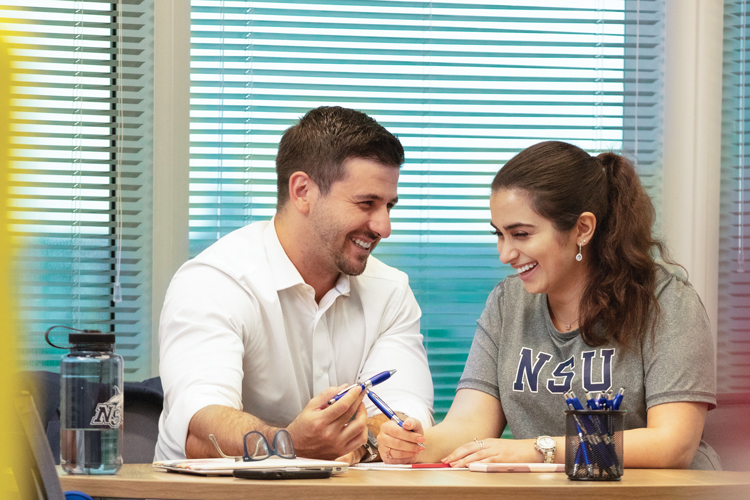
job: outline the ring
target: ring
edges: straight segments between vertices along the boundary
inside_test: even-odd
[[[479,440],[476,438],[474,438],[474,442],[475,442],[480,445],[480,451],[483,450],[484,450],[485,446],[483,441]]]
[[[389,459],[391,459],[393,458],[390,453],[391,449],[392,448],[386,448],[385,457]]]

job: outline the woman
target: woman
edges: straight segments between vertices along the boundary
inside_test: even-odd
[[[717,454],[701,440],[706,411],[715,407],[715,373],[713,341],[704,307],[690,283],[653,259],[652,251],[665,252],[651,234],[655,211],[629,160],[608,152],[595,157],[572,145],[560,142],[544,142],[523,150],[500,170],[493,181],[490,208],[501,261],[518,272],[498,284],[487,300],[453,405],[443,422],[423,432],[420,422],[409,417],[401,428],[391,422],[383,425],[378,439],[381,455],[387,463],[444,462],[460,468],[471,462],[565,462],[565,393],[572,389],[583,400],[586,392],[626,389],[621,409],[627,410],[624,436],[624,467],[719,469]],[[515,439],[498,439],[507,424]]]

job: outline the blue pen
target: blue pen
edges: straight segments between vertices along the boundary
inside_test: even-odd
[[[361,386],[363,391],[366,391],[375,385],[379,384],[385,381],[391,377],[398,370],[392,369],[394,370],[385,371],[377,374],[365,381],[365,382],[353,384],[339,392],[334,398],[328,401],[329,405],[333,404],[346,394],[349,390],[357,386]]]
[[[621,388],[615,396],[613,400],[612,407],[615,410],[619,410],[623,398],[624,392],[624,388]]]
[[[575,469],[577,469],[580,465],[580,458],[583,458],[584,466],[585,464],[587,472],[590,477],[593,473],[593,467],[589,458],[587,448],[588,443],[586,441],[581,430],[581,426],[577,423],[576,425],[578,433],[579,439],[579,446],[577,450]]]
[[[605,410],[608,409],[609,400],[607,398],[605,391],[602,391],[598,399],[598,403],[601,409]]]
[[[573,409],[578,410],[584,410],[583,406],[573,392],[574,391],[569,391],[569,392],[565,394],[566,400],[568,404],[573,406]]]
[[[403,422],[389,406],[373,392],[368,389],[367,394],[370,399],[380,410],[385,415],[390,419],[397,423],[401,427],[403,428]],[[417,443],[420,447],[425,448],[422,443]]]
[[[596,410],[600,409],[596,399],[590,392],[586,392],[587,406],[588,406],[590,410]]]
[[[579,416],[574,414],[573,417],[575,421],[577,431],[579,438],[579,446],[577,450],[573,470],[573,475],[575,476],[581,464],[581,460],[582,458],[588,474],[590,476],[592,475],[593,469],[589,459],[586,447],[587,447],[587,442],[583,435],[582,428],[583,426]],[[564,393],[569,410],[576,410],[573,400],[570,396],[570,393]]]

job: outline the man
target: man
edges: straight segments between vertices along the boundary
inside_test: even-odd
[[[419,327],[420,311],[405,274],[369,256],[380,240],[390,235],[390,211],[397,201],[397,184],[404,153],[399,140],[365,114],[341,107],[323,107],[312,110],[282,136],[276,160],[278,198],[277,213],[271,221],[254,223],[229,234],[180,268],[169,286],[160,322],[160,372],[165,392],[155,459],[189,458],[219,456],[208,435],[213,433],[225,455],[243,455],[243,435],[254,430],[262,432],[271,443],[277,430],[285,427],[292,437],[298,456],[326,459],[340,458],[351,463],[375,458],[373,438],[386,419],[356,387],[331,406],[327,402],[346,386],[392,368],[398,373],[374,389],[395,411],[432,423],[433,389]]]

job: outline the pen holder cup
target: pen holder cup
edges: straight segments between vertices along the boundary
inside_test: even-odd
[[[566,415],[566,442],[565,471],[570,480],[620,480],[623,473],[623,443],[624,417],[627,412],[623,410],[567,410]]]

